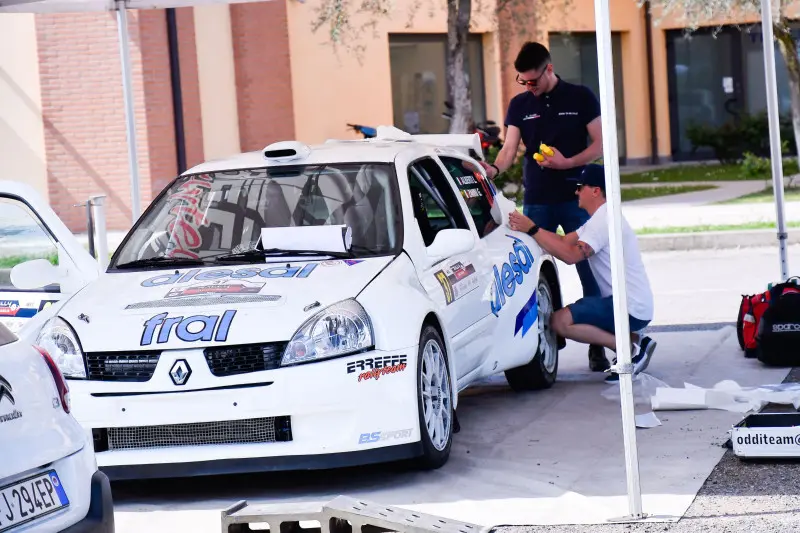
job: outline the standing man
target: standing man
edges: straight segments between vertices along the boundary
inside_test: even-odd
[[[587,260],[600,288],[600,294],[582,298],[556,311],[551,318],[552,328],[562,337],[584,343],[601,345],[615,351],[616,345],[608,223],[604,170],[602,166],[590,163],[580,176],[573,194],[577,195],[580,206],[591,215],[589,220],[574,232],[562,236],[539,227],[537,222],[515,211],[510,214],[509,227],[513,230],[525,232],[532,236],[543,249],[567,264],[572,264]],[[622,247],[624,251],[625,282],[632,348],[631,352],[634,376],[644,370],[648,365],[657,344],[653,339],[639,334],[653,319],[654,311],[653,293],[642,259],[635,234],[623,216],[622,221]],[[606,379],[607,383],[618,381],[618,374],[612,371]]]
[[[527,90],[511,99],[505,122],[507,128],[503,146],[493,165],[482,164],[491,178],[511,167],[517,156],[520,140],[526,145],[523,161],[525,191],[523,213],[549,232],[555,232],[560,224],[565,234],[573,232],[588,221],[589,213],[579,207],[575,194],[576,183],[585,165],[603,156],[603,150],[599,101],[590,89],[584,86],[568,83],[554,73],[549,52],[541,43],[528,42],[521,49],[514,64],[517,73],[517,82]],[[581,281],[584,296],[599,295],[598,285],[587,262],[581,261],[575,265]],[[589,348],[589,365],[591,370],[600,372],[609,369],[610,365],[602,345],[592,344]],[[552,149],[553,156],[543,154],[544,160],[538,161],[533,158],[543,143]]]

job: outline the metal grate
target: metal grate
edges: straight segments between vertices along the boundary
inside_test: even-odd
[[[141,449],[188,446],[263,443],[291,440],[288,417],[268,417],[264,418],[154,426],[125,427],[107,428],[108,450]]]
[[[284,342],[207,348],[203,351],[211,373],[216,376],[226,376],[275,369],[279,368],[281,359],[287,344]]]
[[[87,367],[89,380],[142,382],[149,381],[159,361],[160,351],[144,351],[140,352],[91,352],[86,354]]]
[[[210,296],[171,298],[129,304],[124,308],[129,310],[138,309],[174,307],[186,307],[251,303],[266,302],[274,302],[280,300],[282,296],[276,295],[224,295],[222,296]]]

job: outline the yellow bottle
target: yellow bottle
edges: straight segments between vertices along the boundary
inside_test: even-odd
[[[554,151],[548,146],[542,143],[541,145],[540,143],[540,152],[548,156],[552,156],[554,155]]]

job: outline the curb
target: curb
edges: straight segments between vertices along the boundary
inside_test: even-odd
[[[757,247],[778,247],[777,229],[770,230],[747,230],[665,234],[637,235],[641,252],[666,251],[677,251],[744,248]],[[800,244],[800,232],[788,232],[787,245]]]

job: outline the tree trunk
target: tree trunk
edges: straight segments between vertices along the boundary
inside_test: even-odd
[[[795,145],[798,156],[798,161],[800,164],[800,58],[798,58],[797,47],[795,40],[791,33],[789,28],[779,24],[774,24],[774,31],[781,52],[786,64],[788,73],[791,101],[792,121],[795,138]]]
[[[467,43],[469,31],[471,12],[471,0],[447,0],[448,12],[448,28],[446,65],[448,96],[453,105],[453,113],[450,124],[449,133],[469,133],[472,128],[472,107],[467,65],[465,58],[467,53]]]

